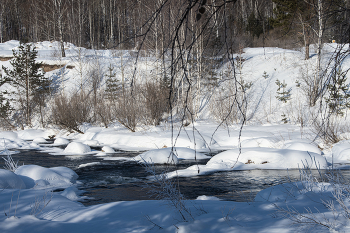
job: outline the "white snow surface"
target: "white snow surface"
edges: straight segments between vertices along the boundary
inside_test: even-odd
[[[133,134],[120,125],[115,124],[106,129],[85,124],[80,127],[84,134],[72,133],[57,129],[30,129],[0,132],[0,149],[37,149],[57,155],[64,155],[68,158],[77,159],[93,152],[89,146],[104,146],[98,155],[103,155],[104,163],[110,160],[132,160],[132,158],[108,157],[107,153],[113,149],[147,151],[133,159],[142,161],[141,157],[151,163],[169,163],[169,157],[175,164],[184,159],[205,159],[203,152],[224,151],[214,156],[204,165],[198,165],[167,174],[169,178],[177,176],[192,177],[222,171],[261,169],[296,169],[306,167],[325,169],[332,160],[338,163],[350,163],[350,141],[341,141],[329,149],[319,150],[325,146],[317,139],[314,143],[315,135],[308,127],[302,127],[297,123],[300,117],[310,116],[313,110],[305,107],[306,98],[295,82],[301,78],[301,65],[309,70],[313,70],[318,56],[313,56],[305,62],[302,52],[277,48],[245,48],[242,56],[245,60],[241,71],[243,79],[253,84],[246,94],[250,106],[247,113],[248,120],[239,138],[240,125],[222,126],[218,128],[217,122],[213,122],[209,108],[203,107],[196,122],[187,127],[181,128],[175,124],[173,133],[168,123],[155,127],[138,128]],[[341,232],[350,232],[350,223],[341,213],[333,220],[334,213],[323,204],[333,200],[334,186],[327,183],[307,183],[299,182],[283,184],[271,187],[262,191],[250,203],[242,202],[220,201],[215,197],[199,196],[197,200],[183,201],[194,217],[184,222],[176,208],[169,208],[167,201],[132,201],[116,202],[85,207],[76,200],[82,200],[81,191],[77,189],[77,175],[73,170],[63,167],[47,168],[35,165],[19,166],[15,173],[0,168],[0,202],[7,216],[0,214],[0,232],[8,233],[25,232],[85,232],[177,232],[181,233],[238,232],[301,232],[301,226],[293,224],[291,220],[276,213],[276,207],[295,210],[308,216],[320,219],[328,218],[336,223],[336,231]],[[106,70],[110,63],[119,64],[122,55],[126,65],[125,76],[133,73],[132,51],[119,51],[117,56],[110,51],[84,49],[65,43],[67,58],[58,59],[51,55],[59,49],[58,42],[35,42],[39,55],[38,60],[48,64],[73,65],[74,69],[64,69],[48,72],[49,77],[61,78],[60,72],[64,71],[63,92],[72,93],[80,88],[79,66],[84,65],[84,76],[90,72],[88,57],[98,55],[102,70]],[[282,103],[275,98],[277,87],[274,83],[278,79],[292,89],[290,102]],[[140,81],[145,83],[152,68],[149,61],[153,58],[140,58]],[[30,215],[33,202],[44,197],[51,198],[48,205],[38,215]],[[0,43],[0,55],[9,57],[19,44],[18,40]],[[43,147],[40,143],[51,135],[57,135],[54,146],[67,145],[66,149]],[[324,57],[331,56],[335,44],[324,44]],[[311,229],[316,232],[331,232],[328,228],[317,225]],[[62,193],[53,192],[52,199],[47,191],[63,187]],[[286,114],[289,124],[281,124],[281,114]],[[78,52],[84,53],[83,64],[77,62]],[[350,63],[348,57],[343,64],[343,70],[349,69]],[[80,167],[98,165],[98,163],[80,164]],[[10,66],[8,61],[0,61],[1,65]],[[38,119],[33,119],[33,124],[38,126]],[[264,70],[268,74],[267,78],[262,77]],[[312,215],[306,210],[316,210]],[[335,203],[337,209],[341,211],[339,204]],[[345,205],[350,208],[347,199]],[[120,71],[116,76],[121,78]],[[220,71],[224,71],[226,64]],[[174,147],[173,154],[170,147]]]
[[[109,146],[103,146],[101,150],[102,152],[109,153],[115,153],[115,150]]]
[[[332,147],[331,154],[327,157],[327,161],[332,162],[332,154],[333,156],[333,162],[340,163],[350,163],[350,140],[344,140],[346,141],[342,141],[336,144]]]
[[[38,188],[69,187],[75,183],[78,176],[74,171],[70,169],[65,167],[61,167],[47,168],[36,165],[25,165],[18,167],[15,173],[21,177],[25,184],[27,188]]]
[[[69,144],[69,140],[68,140],[64,138],[59,137],[55,139],[54,144],[57,145],[65,145]]]
[[[178,158],[171,150],[171,148],[162,148],[164,149],[151,150],[141,154],[135,157],[134,158],[135,161],[139,161],[140,163],[159,164],[178,164]]]
[[[40,137],[38,137],[32,140],[34,141],[32,142],[37,143],[46,143],[48,142],[44,139],[46,138]]]
[[[3,189],[22,189],[26,188],[26,186],[22,180],[21,178],[11,171],[6,170],[4,169],[0,169],[0,190]]]
[[[91,152],[91,148],[89,146],[79,142],[72,142],[67,145],[68,146],[64,149],[64,153],[67,154],[85,154]]]
[[[241,170],[264,169],[299,169],[308,167],[312,169],[324,169],[328,167],[326,159],[321,155],[317,153],[305,151],[303,151],[301,147],[300,150],[288,149],[278,149],[258,147],[251,148],[242,148],[241,151],[238,149],[228,150],[220,153],[214,156],[208,161],[206,165],[194,165],[185,169],[168,173],[168,178],[172,178],[178,176],[188,177],[191,176],[203,175],[216,172],[225,171]]]

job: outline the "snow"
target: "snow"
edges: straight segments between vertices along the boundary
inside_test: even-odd
[[[68,140],[64,138],[59,137],[55,139],[54,144],[54,145],[58,146],[59,145],[65,145],[69,144],[69,140]]]
[[[254,84],[246,93],[249,101],[247,114],[248,120],[239,137],[240,124],[224,125],[218,126],[212,115],[211,109],[203,107],[195,122],[185,128],[174,122],[174,132],[168,122],[155,127],[147,126],[138,128],[132,133],[119,124],[112,124],[107,128],[93,126],[85,122],[79,127],[84,134],[72,133],[59,129],[42,129],[38,128],[0,132],[0,149],[34,149],[70,159],[76,164],[81,157],[91,154],[104,157],[92,157],[107,164],[112,160],[138,161],[159,164],[173,163],[178,164],[181,160],[210,159],[205,165],[197,165],[165,174],[170,178],[178,176],[193,179],[197,176],[224,171],[263,169],[285,170],[307,167],[314,169],[328,169],[332,160],[336,163],[350,163],[350,141],[345,140],[326,148],[309,127],[300,125],[300,117],[306,120],[312,115],[314,110],[304,106],[307,100],[301,89],[296,87],[295,81],[300,79],[301,74],[300,67],[306,67],[311,71],[317,58],[314,56],[304,62],[302,52],[277,48],[245,48],[242,56],[245,60],[241,72],[242,78]],[[332,219],[333,213],[323,204],[333,200],[334,187],[331,183],[297,182],[277,185],[263,190],[250,203],[242,202],[222,201],[216,197],[200,196],[195,200],[184,200],[185,205],[191,210],[193,217],[184,222],[176,209],[168,207],[169,202],[162,200],[115,202],[85,207],[79,201],[85,200],[79,187],[78,176],[73,170],[65,167],[46,168],[36,165],[22,165],[14,172],[0,169],[0,202],[7,216],[0,217],[0,232],[54,232],[221,232],[300,232],[300,226],[292,224],[291,220],[278,214],[275,208],[294,209],[311,217]],[[38,60],[50,64],[72,65],[78,67],[89,63],[79,64],[77,60],[78,48],[71,44],[66,44],[67,57],[59,60],[51,55],[58,48],[58,44],[46,41],[35,44],[39,52]],[[62,90],[66,93],[73,93],[80,88],[80,77],[77,69],[65,70]],[[284,80],[292,91],[292,99],[287,103],[282,103],[276,100],[276,85],[274,84],[277,79]],[[80,49],[87,56],[99,54],[101,69],[111,62],[120,63],[120,57],[113,56],[111,51],[96,51]],[[0,43],[0,55],[11,56],[12,50],[20,44],[17,40]],[[33,202],[45,199],[50,202],[40,213],[30,215]],[[338,231],[349,232],[350,223],[341,213],[336,221]],[[147,151],[133,158],[118,157],[114,150]],[[131,65],[131,51],[119,51],[125,56],[126,76],[134,69]],[[140,63],[142,78],[149,70],[146,59],[154,58],[141,58]],[[51,135],[57,136],[52,146],[40,145]],[[99,166],[102,162],[92,162],[78,165],[78,169],[91,166]],[[311,229],[316,232],[329,232],[328,228],[323,228],[319,225]],[[281,114],[287,114],[288,124],[281,124]],[[325,44],[324,51],[332,54],[331,44]],[[103,146],[100,152],[91,150],[90,146]],[[221,151],[212,157],[204,154],[215,151]],[[304,212],[306,208],[317,211],[312,214]],[[268,75],[267,79],[262,77],[264,70]],[[64,150],[56,147],[67,144]],[[225,71],[225,63],[218,72]],[[57,75],[55,71],[51,71],[47,75]],[[37,119],[33,119],[34,125],[39,125]],[[344,71],[347,65],[350,62],[344,61]],[[341,211],[341,206],[335,202],[336,207]],[[7,61],[1,65],[10,66]],[[59,188],[60,192],[51,193]],[[349,206],[348,199],[344,205]],[[90,72],[89,67],[84,72]],[[346,132],[342,135],[346,138]]]
[[[315,153],[306,151],[289,149],[282,149],[262,148],[260,147],[256,148],[241,148],[241,154],[239,149],[227,150],[216,155],[209,160],[206,165],[195,165],[182,170],[178,170],[173,172],[168,173],[168,178],[179,176],[182,177],[188,177],[200,175],[204,175],[216,172],[225,171],[241,170],[264,169],[300,169],[305,167],[309,167],[312,169],[324,169],[328,167],[328,164],[326,160],[322,155]]]
[[[18,137],[24,140],[33,140],[37,138],[47,138],[48,134],[48,132],[44,130],[36,129],[28,129],[26,130],[18,131]]]
[[[77,167],[80,168],[82,168],[92,166],[99,165],[102,163],[98,162],[90,162],[92,163],[81,164]]]
[[[14,140],[18,138],[18,137],[17,133],[9,131],[4,131],[0,132],[0,138],[8,139],[10,140]]]
[[[132,134],[124,133],[128,131],[116,129],[108,129],[98,130],[97,131],[95,127],[87,130],[83,135],[77,137],[77,140],[83,141],[90,140],[94,140],[102,144],[107,144],[114,148],[124,149],[131,150],[146,150],[172,146],[171,136],[171,132],[148,132],[146,135],[140,132],[136,132]],[[214,145],[216,143],[215,140],[209,145],[208,144],[211,140],[210,136],[206,136],[202,137],[196,132],[194,133],[188,130],[187,135],[185,131],[180,134],[176,141],[176,147],[186,147],[194,149],[207,149],[210,145]],[[194,144],[193,133],[196,138],[196,144]]]
[[[328,159],[331,163],[332,159],[332,154],[333,156],[333,161],[337,163],[343,163],[341,162],[349,163],[350,159],[350,141],[348,140],[344,140],[346,141],[342,141],[336,144],[332,147],[331,154],[328,158]]]
[[[285,148],[291,150],[307,151],[310,152],[314,153],[322,155],[321,154],[321,150],[316,146],[312,144],[304,142],[291,142],[286,144],[285,143]]]
[[[115,153],[114,149],[108,146],[103,146],[101,150],[102,152],[109,153]]]
[[[33,142],[38,143],[46,143],[48,142],[44,139],[46,138],[40,137],[36,138],[33,140]]]
[[[276,205],[280,208],[287,208],[291,206],[300,213],[304,213],[306,208],[318,209],[313,214],[317,218],[327,216],[332,220],[331,212],[318,200],[326,200],[332,189],[329,185],[325,184],[321,187],[315,187],[313,191],[304,188],[300,182],[280,185],[261,191],[253,202],[234,202],[213,200],[209,197],[200,197],[196,200],[185,202],[186,207],[190,209],[194,218],[187,221],[182,221],[180,216],[176,209],[169,209],[165,201],[147,201],[117,202],[85,207],[69,198],[76,199],[76,188],[70,188],[60,194],[54,193],[50,202],[43,212],[35,216],[29,215],[31,209],[24,204],[36,196],[41,197],[46,193],[42,190],[33,191],[23,190],[18,201],[16,217],[1,217],[3,222],[0,226],[0,231],[5,233],[10,232],[23,232],[23,228],[28,232],[115,232],[194,232],[198,233],[221,232],[298,232],[303,231],[299,226],[276,212]],[[0,197],[7,213],[12,193],[5,190]],[[335,221],[345,224],[338,229],[346,232],[349,223],[340,215]],[[329,232],[329,230],[316,225],[312,229],[316,232]],[[163,228],[161,231],[153,223]],[[311,214],[306,214],[312,218]],[[14,214],[12,210],[11,216]]]
[[[151,150],[141,154],[135,157],[134,158],[135,161],[139,161],[140,163],[159,164],[177,164],[178,162],[178,158],[175,154],[175,153],[170,150],[172,149],[166,148],[162,148],[164,149]]]
[[[46,168],[36,165],[24,165],[19,167],[18,167],[15,173],[20,176],[25,183],[27,188],[37,188],[60,187],[68,187],[75,183],[75,182],[78,177],[76,173],[70,169],[65,167]]]
[[[67,188],[62,192],[59,194],[62,195],[62,196],[67,198],[72,201],[78,201],[86,199],[86,197],[82,197],[78,195],[82,195],[80,194],[84,193],[84,191],[78,190],[76,187],[72,186]]]
[[[89,146],[98,146],[99,144],[100,143],[96,140],[87,140],[82,142],[84,143],[82,144],[85,144]]]
[[[11,171],[6,170],[4,169],[0,169],[0,189],[22,189],[26,188],[26,186],[22,180],[21,178]]]
[[[67,145],[68,146],[64,149],[64,153],[67,154],[85,154],[91,152],[91,148],[89,146],[82,143],[76,142],[72,142]]]

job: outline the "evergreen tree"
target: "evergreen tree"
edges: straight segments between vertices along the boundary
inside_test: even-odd
[[[261,21],[257,18],[256,19],[255,15],[253,11],[248,18],[247,26],[246,30],[251,33],[252,36],[255,37],[255,35],[258,39],[260,35],[263,34],[263,25]]]
[[[283,80],[283,83],[281,83],[277,78],[276,82],[275,82],[278,87],[277,92],[278,96],[275,97],[280,101],[286,103],[289,99],[290,101],[291,95],[291,87],[290,89],[286,89],[287,85]]]
[[[8,122],[8,118],[10,115],[12,110],[13,110],[10,104],[9,99],[5,98],[4,94],[5,95],[10,93],[7,92],[7,90],[0,92],[0,117],[6,121],[7,122]],[[6,77],[5,79],[1,73],[0,76],[0,87],[4,85],[7,82]]]
[[[287,32],[295,33],[294,29],[295,30],[302,35],[302,39],[304,43],[305,49],[305,59],[309,59],[309,47],[312,33],[311,29],[313,25],[312,26],[313,9],[311,3],[306,0],[305,1],[295,0],[272,0],[276,5],[274,12],[275,17],[270,19],[272,26],[276,28],[279,27],[283,29],[284,33],[289,33]]]
[[[349,85],[348,83],[347,85],[347,76],[346,78],[347,71],[342,71],[340,68],[332,77],[330,83],[328,84],[328,88],[329,96],[325,98],[325,99],[328,104],[330,112],[334,113],[338,115],[343,116],[344,114],[344,110],[349,109],[350,107],[350,102],[347,100],[350,98]]]
[[[119,81],[116,77],[116,75],[114,71],[113,71],[114,69],[111,64],[108,68],[108,72],[106,76],[107,76],[106,83],[106,87],[105,91],[106,97],[108,100],[113,101],[117,99],[118,93],[119,93],[121,89],[121,85]]]
[[[37,57],[37,52],[33,44],[25,44],[21,43],[17,50],[13,49],[13,54],[14,58],[10,62],[12,69],[3,66],[2,69],[3,69],[10,84],[18,89],[18,100],[21,104],[24,109],[26,122],[27,125],[31,125],[31,119],[32,109],[35,101],[33,101],[34,97],[38,95],[42,97],[43,93],[47,93],[49,89],[50,83],[48,79],[44,77],[44,74],[40,71],[41,63],[37,63],[35,60]]]

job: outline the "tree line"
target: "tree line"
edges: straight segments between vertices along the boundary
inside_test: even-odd
[[[143,41],[144,48],[151,49],[168,48],[174,30],[181,15],[181,8],[186,7],[186,2],[203,3],[191,9],[187,25],[194,31],[200,31],[203,22],[210,18],[211,29],[203,36],[206,41],[206,46],[214,48],[229,40],[233,50],[238,51],[239,47],[256,46],[276,46],[281,47],[294,46],[298,43],[305,45],[316,42],[322,30],[322,38],[327,42],[333,39],[339,42],[345,33],[349,34],[348,28],[350,4],[348,0],[219,0],[200,1],[196,0],[176,1],[154,0],[133,0],[127,1],[115,0],[2,0],[0,6],[0,42],[8,41],[13,39],[25,42],[49,41],[54,40],[64,42],[70,42],[78,46],[95,49],[119,47],[127,49],[139,48]],[[64,47],[62,43],[62,55],[64,56]],[[142,37],[146,32],[147,38]],[[219,6],[225,4],[224,9]]]

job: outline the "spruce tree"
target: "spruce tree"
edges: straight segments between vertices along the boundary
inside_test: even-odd
[[[346,75],[347,75],[347,71],[342,71],[341,68],[335,72],[331,78],[330,82],[327,87],[328,87],[328,92],[329,94],[325,99],[328,104],[329,110],[332,113],[342,116],[344,115],[344,111],[350,108],[350,102],[348,101],[350,97],[349,86]]]
[[[107,77],[106,82],[106,88],[105,90],[106,98],[111,101],[115,101],[117,98],[117,96],[121,89],[121,86],[119,81],[116,77],[116,75],[114,71],[114,69],[111,64],[108,68],[108,72],[106,76]]]
[[[40,70],[41,64],[35,61],[37,57],[37,52],[34,45],[30,44],[26,44],[20,43],[18,50],[13,49],[13,54],[14,58],[10,62],[12,69],[2,66],[2,70],[3,69],[10,84],[18,89],[18,100],[21,104],[24,109],[26,122],[27,125],[31,125],[31,121],[32,107],[34,97],[40,95],[41,97],[44,92],[48,92],[50,86],[49,81]]]

